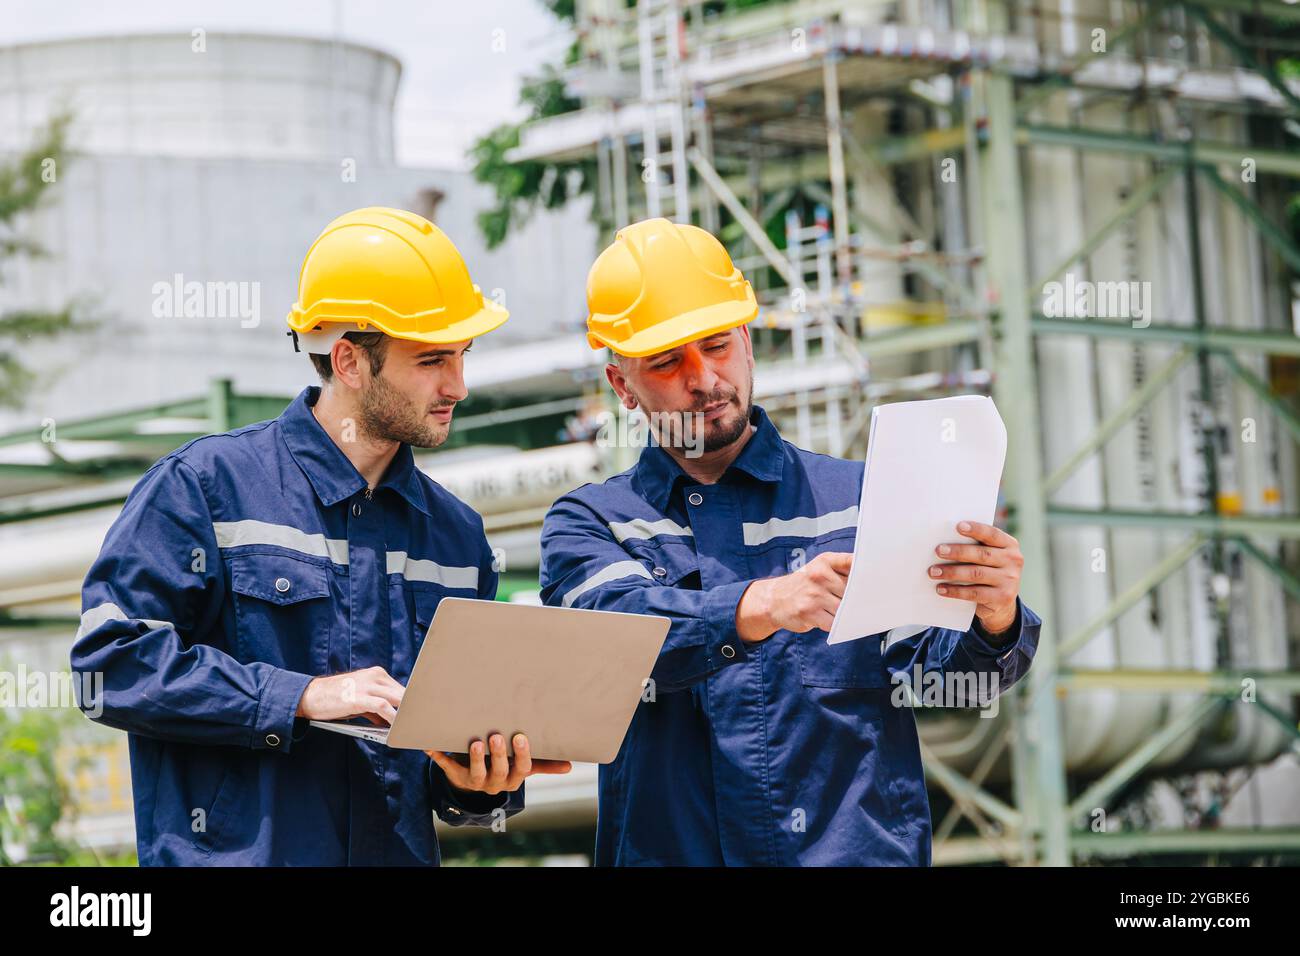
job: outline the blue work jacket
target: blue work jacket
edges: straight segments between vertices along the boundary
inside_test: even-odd
[[[311,678],[379,665],[405,686],[438,602],[445,596],[493,599],[498,580],[480,516],[415,468],[410,446],[403,444],[374,491],[312,415],[319,388],[307,387],[279,418],[191,441],[154,464],[131,491],[84,583],[81,624],[70,658],[74,673],[102,673],[102,695],[79,703],[98,722],[128,732],[138,852],[140,864],[330,865],[437,864],[434,813],[450,824],[489,825],[522,808],[523,792],[488,796],[453,792],[441,770],[422,751],[395,749],[311,727],[294,713]]]
[[[884,646],[886,634],[831,646],[822,629],[799,634],[780,629],[767,640],[747,645],[737,635],[734,616],[740,596],[753,580],[788,573],[825,551],[853,551],[864,464],[808,452],[784,441],[761,407],[750,418],[757,430],[716,484],[697,484],[658,446],[646,447],[633,468],[602,483],[584,485],[556,502],[543,522],[542,595],[547,604],[667,616],[671,628],[618,756],[599,770],[598,865],[929,865],[931,853],[931,822],[914,713],[893,703],[892,674],[940,674],[913,685],[920,696],[929,681],[983,673],[988,687],[1009,688],[1029,669],[1042,621],[1020,602],[1012,631],[992,642],[976,624],[965,633],[932,627]]]

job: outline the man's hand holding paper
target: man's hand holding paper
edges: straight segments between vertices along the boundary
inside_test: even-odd
[[[835,644],[907,626],[938,627],[966,631],[977,614],[982,628],[991,635],[1008,630],[1015,621],[1022,558],[1015,538],[991,525],[1007,446],[1006,429],[991,399],[979,395],[882,405],[873,410],[853,561],[843,597],[831,627],[828,642]],[[969,540],[951,541],[953,531]],[[948,562],[936,564],[936,556]]]
[[[975,614],[986,632],[995,636],[1010,629],[1015,621],[1023,557],[1017,539],[996,527],[978,522],[962,521],[957,524],[956,531],[975,539],[979,543],[951,542],[936,546],[936,554],[949,563],[931,565],[930,576],[942,583],[936,584],[936,592],[941,596],[976,602]]]

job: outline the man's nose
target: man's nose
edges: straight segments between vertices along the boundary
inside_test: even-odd
[[[439,393],[445,398],[459,402],[468,397],[468,391],[464,382],[463,363],[459,361],[450,364],[447,373]]]
[[[691,392],[700,392],[706,395],[712,395],[720,380],[712,366],[697,349],[688,349],[683,364],[684,383]]]

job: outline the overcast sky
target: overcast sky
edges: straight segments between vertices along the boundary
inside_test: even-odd
[[[520,77],[537,72],[543,63],[560,61],[570,37],[539,0],[112,0],[1,0],[0,44],[59,37],[191,30],[198,26],[210,31],[234,30],[340,38],[378,47],[400,58],[404,70],[397,103],[397,145],[399,161],[405,164],[464,167],[464,152],[475,136],[508,119],[519,119],[518,90]]]

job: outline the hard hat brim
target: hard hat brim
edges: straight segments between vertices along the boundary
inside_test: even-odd
[[[391,337],[430,344],[446,344],[472,339],[491,331],[503,324],[509,316],[508,310],[491,300],[483,299],[481,308],[475,313],[443,328],[426,332],[398,331],[381,316],[368,315],[362,316],[353,315],[321,316],[306,319],[296,305],[288,318],[289,327],[311,342],[314,328],[324,330],[330,325],[345,324],[349,326],[348,331],[359,330],[364,322],[365,331],[379,331]]]
[[[688,312],[640,331],[625,340],[615,341],[594,332],[588,331],[588,340],[594,350],[606,347],[623,356],[637,358],[658,354],[686,344],[751,322],[758,315],[758,305],[751,295],[747,301],[728,301]]]
[[[430,344],[444,344],[470,340],[494,330],[505,322],[510,314],[504,307],[484,298],[483,308],[473,315],[453,323],[442,329],[423,333],[411,332],[397,332],[382,328],[379,322],[371,323],[391,337]]]

